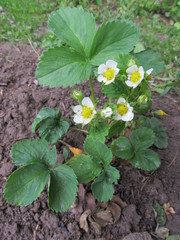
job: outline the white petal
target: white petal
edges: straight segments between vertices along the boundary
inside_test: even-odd
[[[116,62],[112,60],[108,60],[107,62],[106,60],[106,66],[109,68],[115,69],[117,66],[117,62]]]
[[[98,81],[101,82],[106,82],[106,78],[102,75],[99,75],[98,77]]]
[[[121,120],[122,118],[117,112],[114,119],[117,120]]]
[[[86,125],[87,124],[91,121],[93,117],[90,118],[86,119],[88,118],[84,119],[83,123]]]
[[[150,69],[146,71],[147,75],[150,75],[154,69],[152,68],[150,68]]]
[[[90,98],[89,97],[85,97],[82,101],[82,105],[92,108],[94,108],[94,106]]]
[[[132,111],[128,111],[127,114],[126,113],[123,117],[122,115],[122,120],[125,121],[131,121],[134,117],[134,113]]]
[[[80,105],[78,105],[73,108],[74,113],[77,113],[78,115],[81,114],[82,110],[82,106]]]
[[[85,119],[81,116],[77,115],[75,115],[73,121],[74,119],[75,124],[76,123],[82,124],[84,120]]]
[[[142,66],[139,68],[140,75],[141,73],[141,77],[140,82],[144,77],[144,70]]]
[[[111,79],[113,80],[106,80],[105,85],[109,85],[110,83],[114,82],[115,78]]]
[[[105,64],[101,64],[98,68],[98,74],[102,74],[106,71],[106,67],[107,68]]]
[[[134,65],[130,67],[126,70],[127,71],[125,72],[129,74],[134,72],[138,70],[138,69],[137,65]]]
[[[125,81],[125,82],[127,86],[135,88],[137,85],[138,84],[135,84],[129,80]]]
[[[117,102],[117,104],[122,103],[126,103],[126,100],[124,98],[120,97]]]
[[[119,68],[115,68],[115,77],[117,75],[120,69]]]

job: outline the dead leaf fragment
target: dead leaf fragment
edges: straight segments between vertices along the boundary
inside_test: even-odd
[[[87,231],[88,233],[89,228],[88,225],[87,218],[91,213],[92,212],[88,209],[81,215],[80,220],[80,228],[84,229],[86,233]]]
[[[155,232],[158,236],[159,237],[163,239],[166,239],[169,235],[169,229],[164,227],[159,227]]]
[[[80,219],[80,227],[84,229],[87,232],[89,228],[88,223],[88,221],[90,225],[94,230],[98,235],[101,231],[101,228],[104,227],[109,224],[112,224],[118,221],[121,215],[121,208],[119,204],[117,204],[118,203],[125,205],[125,204],[121,199],[117,197],[117,196],[107,203],[99,203],[96,207],[94,211],[90,211],[90,209],[86,210],[82,215]],[[115,202],[113,201],[116,201],[116,203]]]
[[[76,156],[83,153],[83,151],[81,149],[72,147],[69,147],[69,149],[74,155],[75,156]]]
[[[169,214],[175,214],[176,213],[174,209],[175,208],[170,207],[170,203],[164,203],[163,206],[164,210],[166,214],[167,217]]]

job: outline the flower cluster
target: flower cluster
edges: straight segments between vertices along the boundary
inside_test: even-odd
[[[73,110],[75,114],[73,119],[75,123],[80,124],[86,125],[87,124],[99,113],[100,113],[101,116],[105,118],[109,118],[113,117],[114,120],[130,121],[134,118],[133,107],[129,104],[127,100],[121,96],[120,96],[116,104],[116,109],[114,110],[109,106],[99,112],[98,111],[97,113],[96,107],[93,103],[89,97],[85,97],[79,101],[79,105],[75,106]],[[151,79],[150,76],[153,70],[153,68],[150,69],[145,72],[142,66],[138,67],[133,61],[133,65],[127,68],[126,71],[127,79],[125,83],[129,88],[133,88],[133,89],[140,85],[144,78]],[[120,70],[117,66],[117,62],[116,62],[112,60],[108,60],[105,64],[101,64],[98,68],[98,80],[99,82],[105,84],[103,85],[108,85],[114,82],[116,77]]]

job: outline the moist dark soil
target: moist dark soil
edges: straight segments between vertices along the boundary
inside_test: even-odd
[[[169,139],[168,148],[164,150],[157,150],[161,159],[161,165],[159,169],[150,173],[135,169],[129,165],[122,164],[118,166],[121,176],[118,184],[115,188],[115,193],[128,204],[122,211],[121,219],[115,224],[106,226],[98,236],[92,231],[87,233],[80,229],[79,222],[79,215],[76,215],[70,210],[66,213],[57,214],[48,209],[47,198],[47,190],[43,191],[40,197],[32,204],[26,207],[19,207],[7,203],[3,196],[3,191],[7,178],[15,168],[11,161],[10,154],[10,149],[15,142],[23,139],[37,137],[31,133],[31,125],[36,115],[41,108],[46,106],[54,108],[60,108],[64,117],[68,117],[72,116],[72,111],[71,106],[77,104],[70,96],[72,89],[68,88],[49,89],[38,85],[35,75],[35,71],[38,58],[30,46],[22,45],[11,46],[8,42],[0,45],[0,151],[0,179],[1,183],[0,194],[0,239],[5,240],[28,240],[85,239],[121,239],[130,233],[139,232],[147,232],[151,233],[155,230],[156,224],[152,206],[153,201],[156,200],[161,204],[168,203],[173,207],[176,213],[168,216],[166,227],[169,228],[171,234],[180,234],[180,153],[179,149],[180,137],[180,109],[178,97],[172,93],[165,95],[162,99],[156,98],[153,99],[153,109],[162,109],[168,113],[168,117],[162,117],[161,122],[166,127]],[[82,147],[84,137],[83,133],[71,132],[64,137],[65,141],[75,147]],[[95,95],[105,102],[105,97],[101,95],[100,88],[97,81],[94,81],[95,87]],[[90,96],[90,90],[88,82],[76,87],[83,90],[86,96]],[[63,162],[62,148],[61,144],[57,145],[58,153],[58,162]]]

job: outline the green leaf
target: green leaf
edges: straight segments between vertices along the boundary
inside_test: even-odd
[[[107,202],[107,201],[112,199],[114,191],[112,183],[116,183],[120,176],[119,171],[115,168],[109,165],[103,171],[94,181],[92,184],[92,191],[94,196],[98,201],[103,202]]]
[[[82,56],[78,53],[71,49],[67,47],[56,47],[48,50],[44,52],[42,56],[40,57],[40,61],[36,70],[36,76],[38,79],[39,83],[43,85],[44,86],[54,87],[58,87],[63,86],[63,87],[72,86],[88,79],[90,75],[91,71],[91,64]]]
[[[156,51],[149,49],[142,52],[135,54],[134,55],[135,59],[136,58],[146,71],[151,68],[153,68],[154,69],[152,73],[153,74],[158,74],[160,73],[164,70],[165,66],[164,60],[163,62],[161,59],[161,57]]]
[[[155,138],[155,137],[154,133],[152,129],[145,127],[141,127],[143,128],[139,128],[133,131],[132,132],[130,136],[130,139],[131,143],[136,151],[141,150],[147,149],[149,147],[153,145]]]
[[[168,93],[171,88],[171,86],[166,86],[164,90],[162,92],[158,97],[160,98],[164,96],[164,95]]]
[[[155,200],[152,206],[155,212],[155,216],[157,224],[160,226],[164,226],[166,224],[167,218],[164,210],[159,203]]]
[[[11,150],[11,155],[13,163],[17,166],[20,165],[24,164],[37,163],[43,163],[49,166],[54,166],[54,163],[55,165],[57,155],[56,154],[56,147],[54,146],[51,151],[49,148],[49,146],[46,140],[42,139],[34,140],[36,139],[28,139],[26,140],[20,141],[14,144]]]
[[[127,95],[128,93],[127,87],[119,80],[115,80],[114,82],[108,85],[106,85],[102,84],[102,93],[108,97],[111,98],[116,99],[123,95]]]
[[[98,140],[102,142],[103,142],[105,141],[105,137],[108,135],[109,131],[109,126],[106,122],[102,122],[102,121],[97,124],[99,125],[94,126],[94,125],[90,123],[88,127],[88,130],[89,134],[93,139]]]
[[[127,137],[121,136],[123,137],[120,137],[112,142],[111,147],[111,148],[113,155],[114,155],[122,159],[131,159],[133,157],[134,153],[133,147],[132,146],[129,141]]]
[[[173,236],[169,236],[166,240],[180,240],[180,235],[171,235]]]
[[[157,169],[160,165],[160,159],[157,153],[149,149],[142,149],[137,151],[134,156],[131,160],[131,164],[135,167],[146,171],[151,171]]]
[[[18,169],[14,172],[11,174],[6,183],[5,189],[4,192],[4,196],[8,202],[15,204],[20,205],[26,206],[34,201],[40,194],[43,190],[48,180],[49,175],[49,171],[47,167],[45,165],[35,163],[37,164],[33,164],[27,165]]]
[[[118,56],[119,53],[123,54],[127,54],[131,51],[138,40],[139,38],[139,31],[137,27],[132,23],[125,21],[118,20],[116,21],[109,22],[106,24],[102,24],[98,29],[94,38],[93,42],[90,56],[92,64],[97,66],[98,65],[104,63],[109,59],[113,59]]]
[[[116,134],[120,134],[123,130],[125,127],[125,122],[124,122],[120,120],[118,121],[117,121],[110,127],[109,132],[109,137],[111,138]]]
[[[90,155],[90,156],[94,158],[92,159],[99,163],[103,163],[103,164],[107,165],[111,162],[112,158],[112,153],[110,149],[103,143],[97,140],[96,140],[89,136],[89,137],[86,138],[84,144],[84,149],[86,153]]]
[[[149,118],[141,116],[138,120],[138,126],[143,126],[148,127],[152,129],[155,135],[155,138],[154,145],[159,148],[162,149],[166,148],[168,144],[168,139],[165,128],[161,127],[160,121],[156,118],[155,117]]]
[[[68,8],[61,8],[57,11],[52,12],[49,17],[48,27],[55,33],[60,40],[66,43],[76,50],[78,52],[81,54],[89,56],[90,49],[94,38],[96,27],[95,20],[92,14],[91,14],[87,11],[86,11],[81,8],[72,8],[66,7]]]
[[[47,107],[42,109],[41,109],[34,120],[32,126],[32,130],[33,134],[38,128],[40,137],[46,139],[49,143],[50,144],[56,144],[59,139],[66,133],[69,128],[69,123],[66,121],[62,120],[61,115],[61,111],[60,113],[59,109],[52,109]]]
[[[94,179],[97,175],[99,175],[102,169],[101,165],[97,162],[93,160],[90,156],[87,156],[83,154],[80,154],[70,159],[66,164],[72,168],[76,175],[79,183],[87,183]]]
[[[71,168],[65,165],[58,165],[51,171],[50,176],[49,196],[49,208],[50,208],[56,212],[63,212],[67,210],[74,203],[76,196],[78,188],[77,187],[78,184],[77,179],[75,174]]]

